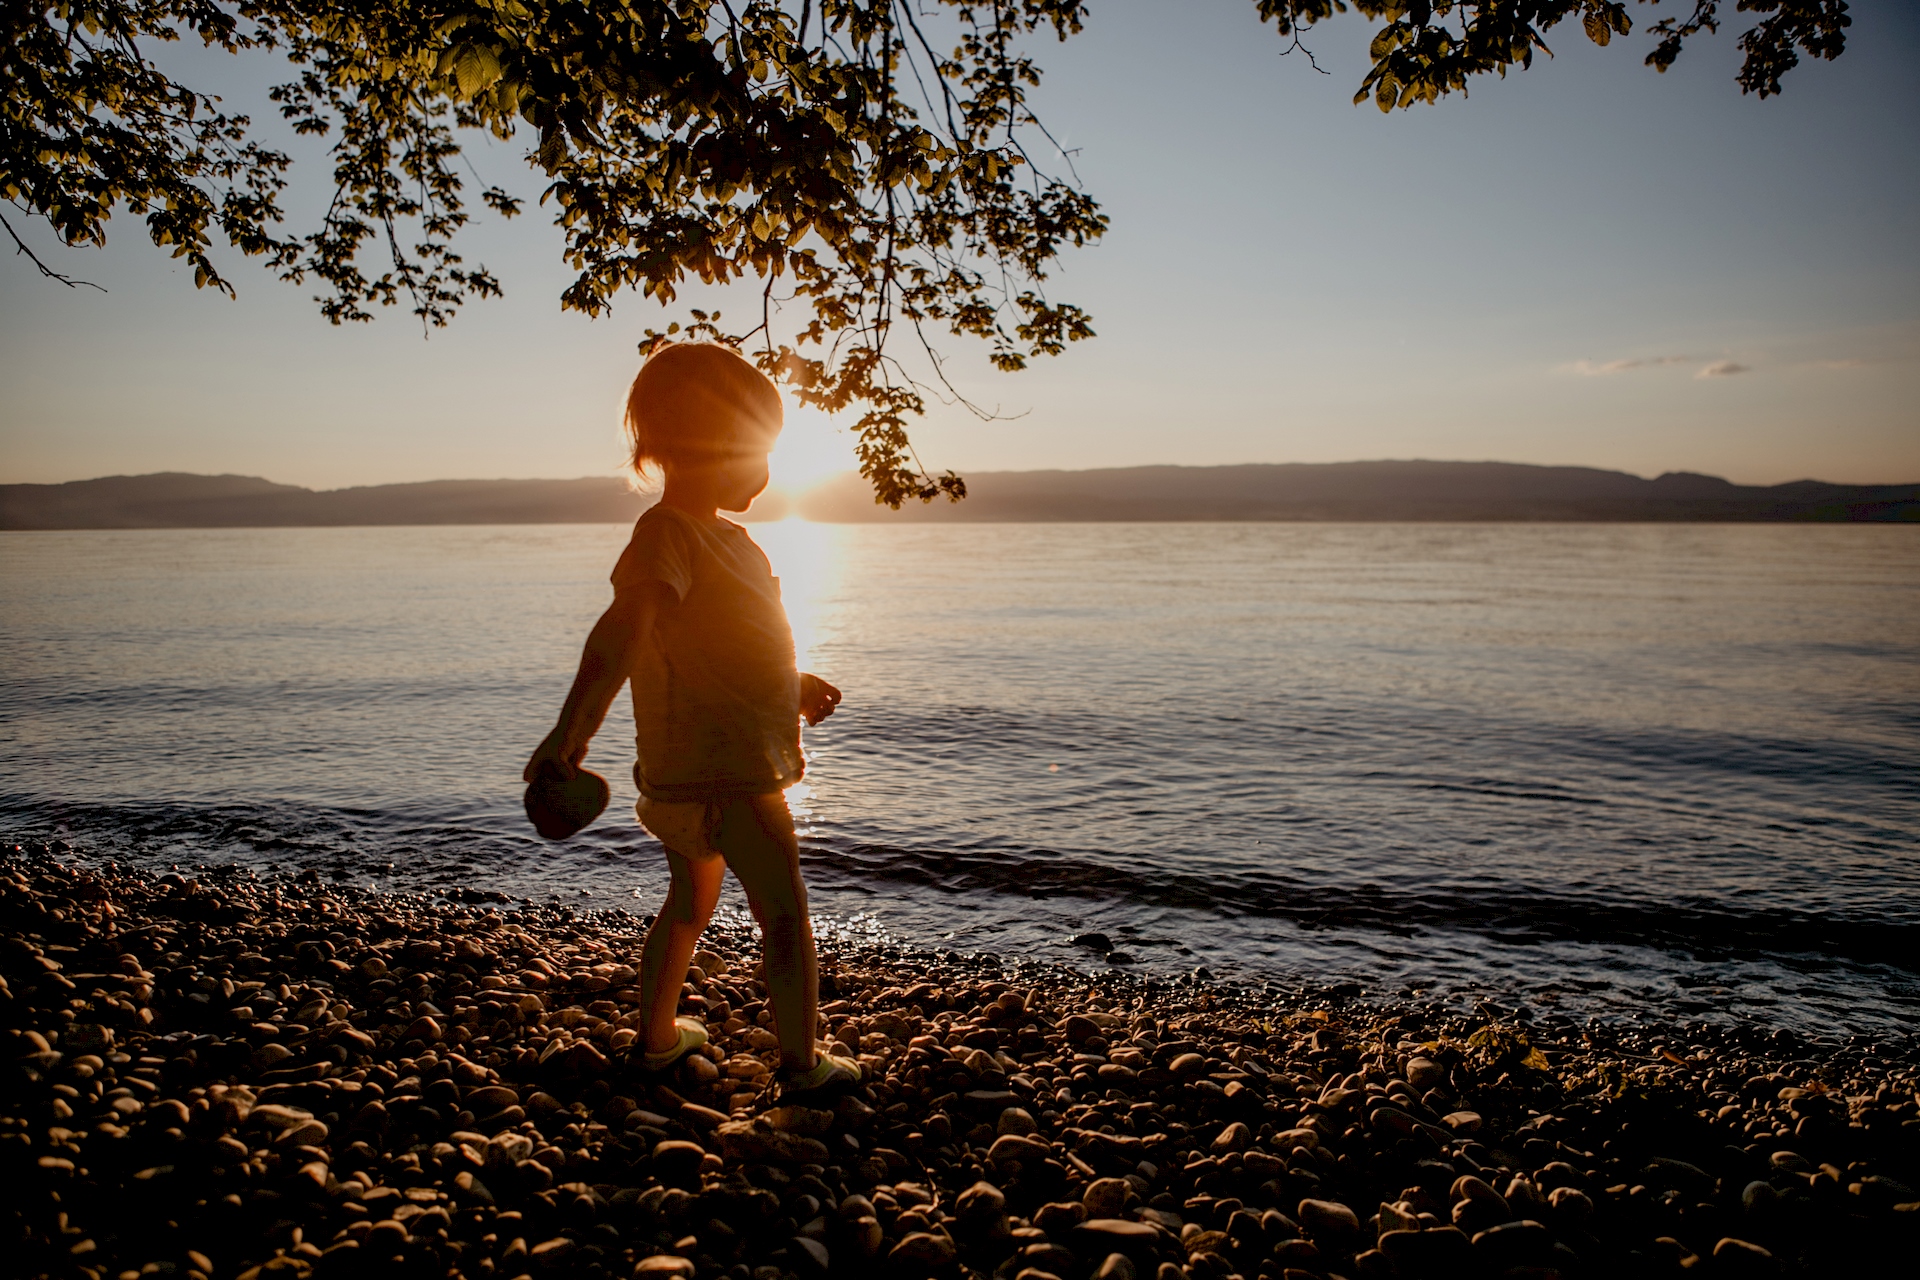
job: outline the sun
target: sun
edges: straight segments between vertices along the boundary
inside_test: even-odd
[[[770,487],[796,497],[835,475],[856,468],[850,433],[836,427],[829,415],[809,407],[793,407],[786,415],[785,425],[775,449],[769,455]]]

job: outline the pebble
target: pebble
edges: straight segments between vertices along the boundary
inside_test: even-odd
[[[1004,1212],[1007,1199],[1001,1189],[983,1180],[976,1182],[959,1196],[955,1203],[956,1212],[964,1220],[976,1222],[991,1222]]]
[[[793,1262],[798,1273],[804,1277],[824,1276],[830,1273],[830,1254],[823,1242],[804,1236],[795,1236],[790,1239],[787,1246],[789,1259]]]
[[[1100,1035],[1101,1028],[1098,1023],[1082,1015],[1076,1014],[1067,1017],[1061,1024],[1061,1028],[1068,1042],[1075,1045],[1080,1045]]]
[[[1081,1198],[1090,1218],[1117,1218],[1124,1209],[1131,1189],[1127,1182],[1119,1178],[1108,1177],[1098,1179],[1088,1184]]]
[[[1022,1107],[1008,1107],[1002,1111],[996,1121],[996,1133],[1002,1135],[1010,1134],[1024,1136],[1031,1135],[1037,1132],[1039,1126],[1033,1115]]]
[[[1240,1121],[1235,1121],[1225,1125],[1209,1146],[1212,1151],[1220,1154],[1243,1151],[1249,1147],[1253,1140],[1253,1134],[1248,1125]]]
[[[1733,1237],[1724,1237],[1714,1245],[1711,1255],[1718,1273],[1730,1276],[1770,1276],[1776,1274],[1774,1255],[1763,1246]]]
[[[104,1279],[129,1272],[204,1280],[341,1280],[399,1257],[405,1274],[427,1274],[458,1243],[463,1275],[555,1275],[764,1279],[939,1275],[945,1280],[1195,1280],[1532,1272],[1631,1274],[1692,1258],[1724,1274],[1868,1273],[1914,1222],[1916,1067],[1911,1045],[1842,1052],[1661,1032],[1678,1066],[1633,1030],[1509,1028],[1548,1052],[1549,1073],[1472,1048],[1478,1024],[1425,1006],[1304,1008],[1212,987],[1157,988],[1121,972],[1088,976],[849,948],[823,955],[822,1015],[869,1069],[859,1089],[830,1106],[772,1106],[766,1002],[749,933],[716,926],[703,939],[686,1012],[708,1014],[712,1045],[663,1077],[638,1070],[634,1013],[639,927],[629,918],[457,906],[204,870],[156,879],[20,854],[0,861],[0,997],[14,1050],[0,1139],[35,1176],[16,1200],[21,1247]],[[179,1226],[161,1235],[120,1229],[164,1206]]]
[[[1360,1228],[1358,1216],[1353,1209],[1339,1202],[1310,1198],[1299,1201],[1296,1213],[1299,1222],[1317,1243],[1324,1237],[1336,1240],[1343,1240],[1357,1235]]]
[[[953,1262],[956,1252],[953,1242],[946,1237],[926,1232],[917,1232],[905,1236],[889,1251],[887,1259],[889,1266],[897,1270],[908,1270],[917,1267],[938,1270]]]
[[[1163,1237],[1161,1231],[1149,1224],[1135,1220],[1112,1218],[1089,1218],[1071,1229],[1071,1237],[1088,1257],[1103,1257],[1112,1252],[1123,1253],[1137,1260],[1150,1258],[1159,1251]]]
[[[1044,1160],[1052,1156],[1052,1148],[1045,1142],[1021,1134],[1004,1134],[995,1139],[988,1151],[988,1159],[996,1163],[1015,1160]]]

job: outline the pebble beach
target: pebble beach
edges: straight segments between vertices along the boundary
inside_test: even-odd
[[[829,1105],[781,1105],[753,936],[739,924],[709,930],[682,1001],[713,1033],[706,1049],[658,1077],[640,1071],[632,1021],[642,917],[361,890],[231,868],[153,874],[18,846],[0,860],[0,1015],[9,1048],[0,1130],[11,1273],[97,1280],[352,1277],[691,1277],[734,1280],[868,1276],[1011,1280],[1330,1280],[1334,1277],[1874,1276],[1920,1268],[1920,1053],[1913,1042],[1824,1041],[1753,1026],[1616,1026],[1422,1003],[1278,996],[1198,978],[1174,983],[837,939],[822,943],[822,1039],[863,1062],[863,1086]]]

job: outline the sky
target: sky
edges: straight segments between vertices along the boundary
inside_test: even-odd
[[[1590,465],[1649,475],[1688,469],[1761,485],[1810,478],[1853,483],[1920,482],[1920,7],[1903,0],[1856,0],[1849,50],[1837,63],[1802,62],[1777,98],[1742,97],[1735,84],[1737,23],[1695,43],[1664,77],[1642,66],[1644,35],[1594,49],[1571,23],[1549,35],[1556,57],[1438,104],[1388,116],[1350,101],[1364,71],[1368,23],[1339,18],[1308,38],[1324,76],[1257,22],[1250,0],[1094,0],[1088,30],[1063,45],[1042,43],[1038,110],[1114,223],[1102,243],[1069,253],[1047,290],[1088,308],[1099,336],[1017,375],[996,374],[970,345],[950,342],[951,371],[967,396],[1006,415],[989,423],[940,405],[913,432],[928,467],[976,470],[1422,458]],[[621,466],[618,414],[641,330],[685,315],[631,295],[598,321],[560,311],[559,235],[538,212],[506,224],[484,215],[460,248],[503,280],[507,297],[475,304],[430,338],[399,308],[368,325],[330,327],[308,296],[234,255],[238,302],[204,290],[122,217],[105,251],[66,250],[9,214],[43,258],[108,290],[63,289],[17,255],[0,260],[0,482],[48,482],[165,470],[245,473],[320,488],[429,479],[611,475]],[[853,464],[848,433],[820,415],[792,412],[775,481],[797,489]],[[260,117],[273,65],[177,54],[188,78]],[[521,146],[477,141],[470,155],[482,178],[537,195]],[[289,208],[310,224],[326,194],[322,157],[308,144]],[[679,304],[751,310],[754,299],[692,291]],[[1633,5],[1639,27],[1663,12]]]

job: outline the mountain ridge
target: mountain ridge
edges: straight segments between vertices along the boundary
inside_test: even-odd
[[[874,504],[864,480],[847,473],[792,499],[772,494],[753,518],[776,519],[793,509],[815,521],[856,523],[1169,521],[1540,522],[1730,521],[1905,522],[1920,520],[1920,484],[1840,485],[1809,479],[1771,486],[1744,486],[1699,473],[1673,472],[1651,479],[1605,469],[1512,463],[1388,460],[1364,462],[1142,467],[973,473],[965,503],[912,504],[896,513]],[[449,480],[315,490],[248,476],[165,472],[41,485],[0,485],[0,529],[313,527],[545,523],[623,523],[635,519],[653,500],[614,476],[558,480]]]
[[[1384,460],[1342,463],[1246,464],[1222,467],[1153,466],[1076,471],[977,473],[968,477],[969,499],[956,507],[937,503],[896,514],[872,507],[857,482],[843,476],[800,498],[798,509],[811,519],[833,521],[1112,520],[1112,510],[1125,508],[1127,520],[1318,521],[1872,521],[1920,519],[1920,485],[1850,486],[1805,479],[1774,486],[1744,486],[1700,473],[1670,472],[1651,480],[1598,468],[1509,463]]]

